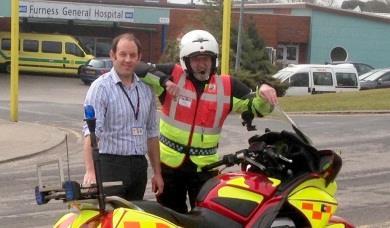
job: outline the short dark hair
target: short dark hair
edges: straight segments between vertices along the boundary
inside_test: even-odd
[[[141,43],[138,38],[137,38],[131,33],[124,33],[122,34],[117,36],[113,39],[112,44],[111,50],[115,53],[116,53],[117,49],[118,42],[122,39],[126,39],[130,41],[132,41],[136,44],[138,51],[138,55],[140,55],[142,51]]]

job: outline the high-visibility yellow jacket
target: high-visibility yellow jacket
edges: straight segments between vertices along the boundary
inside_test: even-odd
[[[184,160],[185,156],[189,156],[192,162],[196,164],[199,170],[204,166],[218,160],[217,149],[221,131],[224,122],[228,114],[232,111],[241,113],[248,110],[256,116],[263,116],[271,111],[271,106],[242,83],[228,75],[212,75],[207,82],[200,82],[190,78],[180,65],[165,65],[161,66],[157,66],[158,72],[155,68],[143,66],[139,67],[136,71],[137,75],[146,83],[150,85],[159,96],[162,106],[160,124],[160,156],[161,162],[168,166],[175,168],[180,166]],[[175,100],[170,94],[165,92],[165,84],[166,80],[170,80],[177,84],[180,89],[180,94]],[[197,91],[198,83],[202,83],[201,92]]]

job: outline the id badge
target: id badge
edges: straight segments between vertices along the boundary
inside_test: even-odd
[[[143,134],[143,128],[139,127],[132,127],[132,135],[135,136],[142,136]]]
[[[182,106],[190,108],[191,107],[192,99],[187,97],[182,96],[179,98],[179,102],[178,103]]]

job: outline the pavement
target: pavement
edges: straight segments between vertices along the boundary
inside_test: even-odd
[[[49,150],[63,143],[65,139],[66,133],[55,127],[39,124],[17,121],[19,122],[14,122],[7,120],[0,119],[0,164],[6,162],[17,160],[23,158],[30,157]]]
[[[33,123],[23,122],[13,122],[8,120],[0,119],[0,164],[2,163],[16,160],[29,157],[49,150],[63,143],[65,139],[66,133],[58,128],[51,126]],[[379,111],[361,111],[327,112],[321,112],[315,113],[311,112],[297,113],[289,113],[290,115],[301,114],[329,114],[333,115],[342,114],[381,114],[390,113],[389,109]]]

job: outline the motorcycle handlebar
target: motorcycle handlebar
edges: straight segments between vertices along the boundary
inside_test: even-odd
[[[240,156],[241,154],[245,154],[248,150],[246,149],[244,149],[231,154],[224,155],[222,159],[218,161],[202,167],[202,171],[207,171],[220,166],[225,165],[228,167],[235,165],[233,164],[238,164],[240,160]]]
[[[224,165],[224,160],[223,159],[216,162],[210,164],[203,167],[202,166],[202,171],[207,171],[220,166],[223,165]]]
[[[62,188],[54,189],[42,189],[44,190],[39,189],[39,186],[36,186],[35,191],[35,195],[37,204],[40,205],[48,203],[52,199],[58,200],[69,201],[79,200],[92,199],[96,199],[98,196],[97,185],[95,184],[88,186],[83,186],[78,183],[74,181],[65,181]],[[115,181],[113,182],[106,182],[102,183],[104,188],[119,186],[123,186],[122,181]]]

